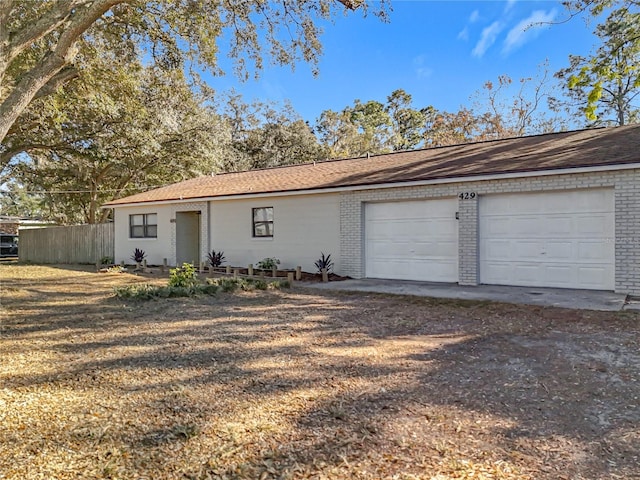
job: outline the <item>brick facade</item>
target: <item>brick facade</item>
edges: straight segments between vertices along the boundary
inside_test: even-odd
[[[364,275],[364,203],[375,202],[439,198],[447,197],[456,198],[463,192],[476,192],[475,198],[459,200],[459,283],[463,285],[477,285],[479,281],[479,249],[478,224],[479,220],[478,201],[481,195],[500,193],[537,192],[594,188],[614,188],[615,204],[615,291],[622,293],[640,295],[640,170],[620,170],[605,172],[581,173],[502,179],[419,186],[398,187],[350,191],[341,193],[340,217],[342,274],[361,279]]]

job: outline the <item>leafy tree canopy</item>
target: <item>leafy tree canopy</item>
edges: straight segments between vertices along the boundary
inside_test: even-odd
[[[569,97],[592,125],[605,124],[622,125],[638,121],[639,110],[638,97],[640,93],[640,13],[631,11],[625,7],[612,11],[605,21],[597,26],[595,32],[602,42],[594,54],[589,57],[570,55],[569,60],[570,66],[556,73]]]
[[[79,48],[79,41],[99,37],[109,44],[111,51],[123,55],[135,55],[148,46],[152,57],[159,66],[172,68],[197,64],[221,74],[218,58],[222,51],[234,59],[234,72],[242,78],[261,70],[265,58],[280,65],[293,65],[301,59],[314,65],[321,51],[319,20],[330,20],[339,10],[352,9],[367,10],[365,0],[282,0],[270,2],[257,1],[205,0],[194,1],[174,0],[51,0],[37,1],[3,0],[0,4],[0,143],[21,114],[34,99],[52,92],[78,74],[74,67]],[[385,16],[385,4],[378,4],[377,14]]]

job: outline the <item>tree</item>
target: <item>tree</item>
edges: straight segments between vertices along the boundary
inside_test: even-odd
[[[346,109],[340,112],[336,112],[332,110],[326,110],[322,112],[315,125],[314,130],[319,139],[321,144],[326,148],[329,158],[345,158],[358,155],[362,150],[358,128],[353,122],[350,112]]]
[[[227,102],[224,120],[229,129],[231,138],[226,153],[225,171],[235,171],[312,162],[326,157],[326,149],[321,147],[309,126],[293,109],[289,104],[278,110],[272,105],[260,102],[244,103],[240,95],[231,95]]]
[[[42,214],[42,201],[41,197],[30,192],[27,187],[21,184],[16,179],[12,179],[4,183],[2,190],[0,190],[0,213],[4,215],[20,217],[40,217]]]
[[[395,151],[412,149],[420,145],[423,140],[423,130],[425,125],[427,109],[417,110],[412,107],[412,96],[403,90],[399,89],[392,92],[387,98],[387,102],[385,109],[391,120],[391,149]]]
[[[110,41],[114,50],[130,45],[141,48],[149,44],[151,53],[158,64],[174,67],[185,61],[198,63],[220,74],[218,63],[219,41],[223,39],[230,42],[228,53],[235,61],[235,72],[245,78],[249,69],[261,70],[264,56],[269,56],[273,62],[283,65],[293,65],[300,59],[314,63],[321,51],[319,20],[332,18],[339,2],[346,10],[366,9],[365,0],[282,0],[277,2],[250,1],[221,3],[216,0],[201,0],[196,2],[177,0],[55,0],[36,2],[16,0],[3,0],[0,4],[0,143],[21,114],[34,99],[53,92],[77,75],[74,63],[78,53],[79,40],[99,36]],[[376,13],[384,17],[386,8],[383,4]]]
[[[384,104],[378,101],[370,100],[366,102],[356,99],[352,106],[348,106],[339,112],[328,110],[324,111],[317,120],[314,130],[319,137],[322,145],[327,148],[331,158],[349,157],[370,154],[377,154],[414,148],[421,144],[425,118],[424,111],[411,107],[411,95],[399,88],[391,93]]]
[[[517,88],[513,89],[513,80],[507,75],[499,75],[497,83],[488,81],[483,85],[483,89],[475,94],[476,101],[474,105],[477,125],[477,130],[473,140],[486,140],[497,139],[551,132],[562,129],[564,125],[563,121],[553,112],[547,111],[548,102],[550,98],[551,90],[549,83],[547,67],[545,62],[536,77],[526,77],[519,80]]]
[[[100,55],[84,56],[86,62],[79,66],[81,76],[74,85],[61,88],[58,92],[39,100],[37,108],[28,108],[6,139],[4,154],[11,158],[20,152],[29,156],[13,165],[11,174],[41,198],[46,216],[61,223],[94,223],[104,221],[109,212],[99,209],[101,204],[118,196],[220,170],[220,159],[224,158],[225,127],[219,116],[205,103],[211,100],[207,92],[195,94],[181,70],[163,71],[156,67],[121,61],[107,51],[100,51]]]
[[[603,24],[597,25],[595,33],[603,41],[594,54],[588,58],[573,55],[569,56],[570,66],[556,73],[556,77],[562,80],[567,94],[591,124],[605,124],[622,125],[638,121],[639,110],[637,98],[640,91],[640,13],[632,13],[625,7],[612,12]]]
[[[467,143],[475,140],[478,135],[478,123],[476,115],[469,108],[461,108],[458,112],[452,113],[444,111],[439,111],[432,107],[430,107],[424,110],[425,118],[425,126],[423,134],[424,145],[428,147],[435,147]]]

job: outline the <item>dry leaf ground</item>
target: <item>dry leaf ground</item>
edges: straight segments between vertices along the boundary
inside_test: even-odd
[[[149,280],[129,275],[97,274],[81,268],[1,264],[2,302],[0,333],[0,479],[287,479],[623,479],[640,478],[640,316],[636,313],[607,313],[477,302],[448,301],[364,294],[337,294],[297,289],[151,301],[121,301],[112,296],[112,286]]]

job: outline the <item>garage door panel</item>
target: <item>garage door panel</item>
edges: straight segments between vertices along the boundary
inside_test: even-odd
[[[574,281],[574,270],[571,265],[549,264],[542,264],[540,266],[545,284],[552,287],[570,288]]]
[[[507,240],[496,240],[492,239],[484,244],[481,248],[481,256],[488,260],[488,261],[509,258],[511,254],[510,246],[511,242]]]
[[[542,233],[548,235],[570,235],[573,230],[572,224],[573,218],[566,215],[550,215],[546,220],[541,216],[535,219],[535,224],[539,225],[541,224],[545,226],[544,232],[538,232],[539,236]]]
[[[601,266],[585,266],[578,269],[578,274],[584,284],[589,285],[593,285],[596,289],[600,285],[607,280],[608,272],[606,268]]]
[[[507,248],[513,252],[513,258],[531,259],[540,257],[540,252],[544,247],[543,242],[539,240],[535,241],[515,240],[507,243]],[[504,253],[497,252],[498,259]]]
[[[480,197],[480,221],[479,225],[480,247],[480,282],[510,285],[600,289],[613,290],[615,281],[614,206],[612,189],[580,191],[498,195]]]
[[[438,199],[434,200],[369,204],[365,205],[365,275],[372,278],[407,279],[430,281],[456,282],[458,278],[458,229],[455,213],[457,209],[457,199]]]
[[[575,245],[573,241],[548,241],[543,244],[542,250],[547,261],[555,261],[560,262],[569,260],[570,262],[573,258],[575,250]]]
[[[509,218],[505,217],[496,217],[488,218],[485,227],[488,232],[495,235],[506,234],[510,231],[509,224]]]
[[[610,237],[614,231],[614,221],[613,216],[602,213],[595,213],[591,215],[582,215],[578,216],[574,219],[576,232],[581,236],[596,235],[599,237]]]
[[[578,241],[576,251],[579,260],[600,261],[605,265],[609,260],[607,253],[609,245],[606,241],[597,242],[593,241]]]

